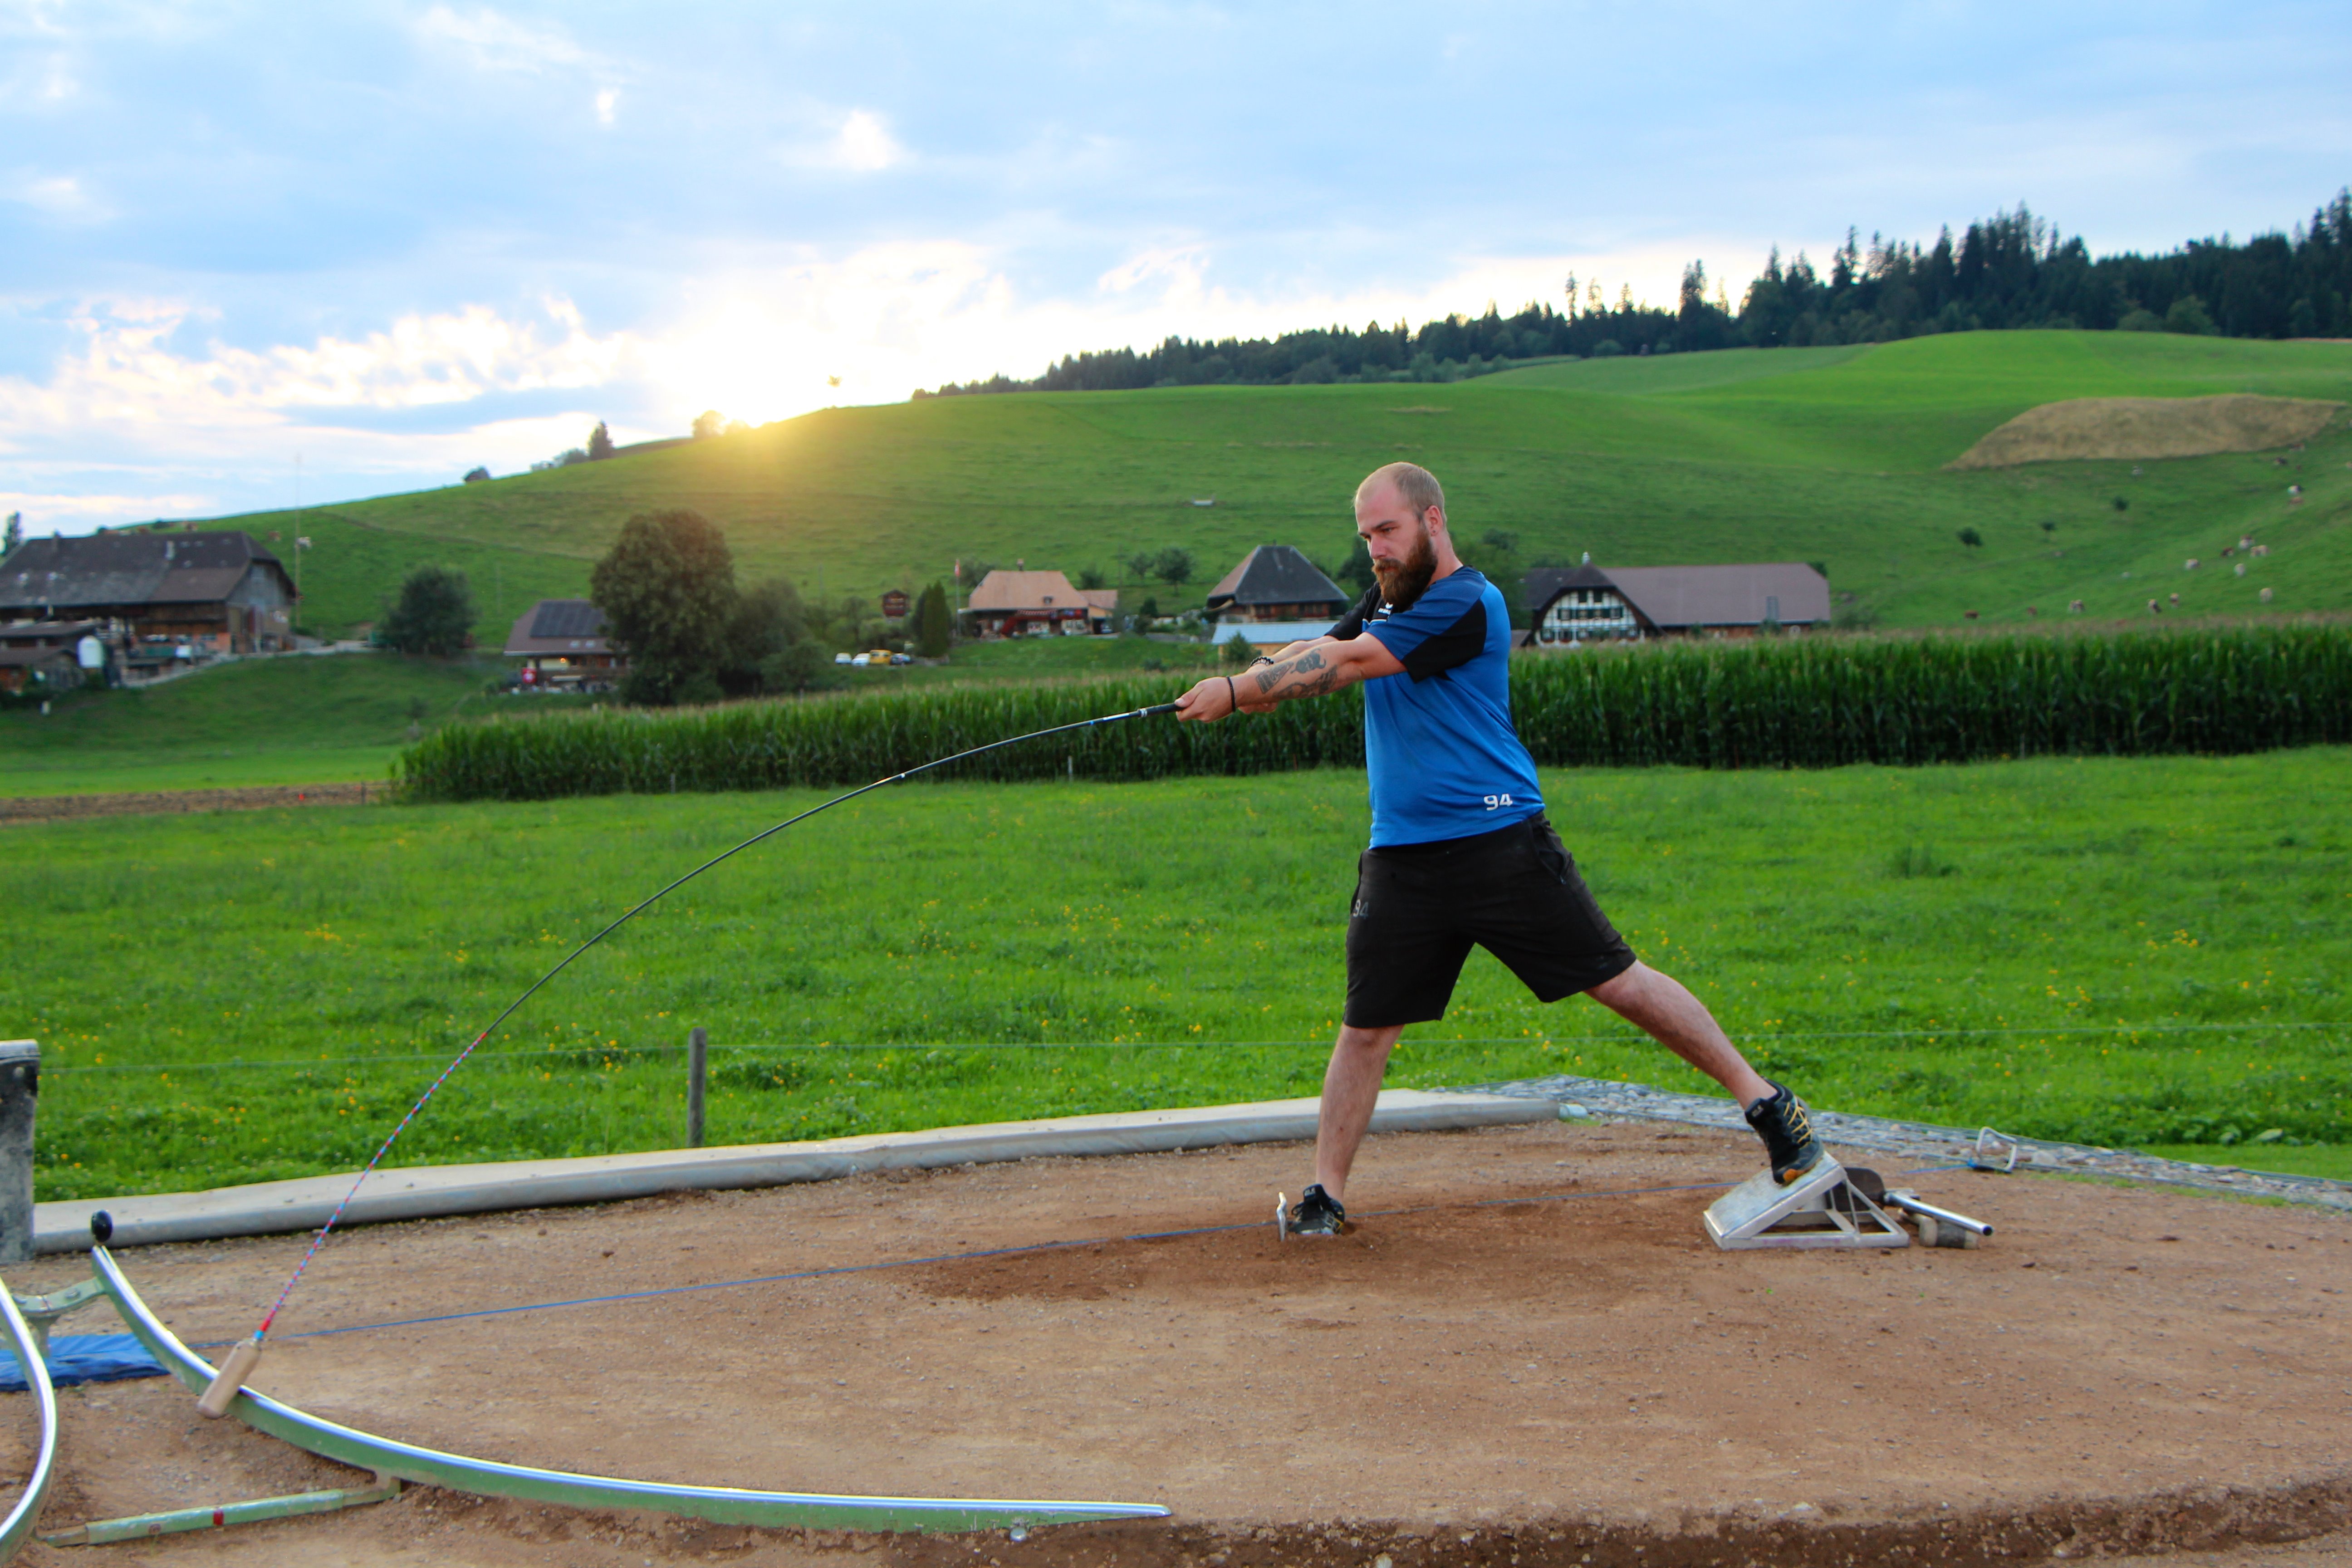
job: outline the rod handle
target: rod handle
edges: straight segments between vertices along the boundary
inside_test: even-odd
[[[232,1402],[257,1366],[263,1351],[259,1334],[236,1343],[226,1357],[213,1380],[197,1402],[198,1414],[216,1420],[226,1415]]]

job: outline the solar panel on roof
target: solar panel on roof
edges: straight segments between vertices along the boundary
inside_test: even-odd
[[[574,599],[559,599],[541,602],[528,636],[536,638],[573,638],[600,637],[604,629],[604,614],[590,601]]]

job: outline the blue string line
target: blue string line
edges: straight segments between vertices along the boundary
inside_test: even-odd
[[[1158,1241],[1259,1229],[1265,1220],[1117,1237],[1049,1242],[865,1264],[827,1267],[768,1276],[643,1290],[279,1334],[278,1339],[322,1337],[552,1310],[632,1301],[718,1289],[792,1282],[874,1271],[1041,1253],[1081,1247]],[[1729,1188],[1737,1183],[1711,1182],[1582,1194],[1545,1194],[1421,1205],[1368,1213],[1364,1218],[1394,1217],[1449,1209],[1612,1198]],[[1920,1168],[1900,1173],[1909,1175],[1974,1169],[1964,1164]],[[215,1349],[236,1341],[192,1342],[191,1349]]]

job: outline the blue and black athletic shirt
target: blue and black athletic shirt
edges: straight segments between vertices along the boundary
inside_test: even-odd
[[[1511,632],[1502,592],[1478,572],[1465,566],[1434,582],[1406,610],[1391,611],[1376,584],[1328,635],[1338,640],[1372,635],[1405,667],[1403,672],[1365,683],[1367,762],[1371,805],[1373,848],[1433,842],[1492,831],[1535,816],[1543,809],[1531,757],[1517,735],[1511,716],[1507,673]]]

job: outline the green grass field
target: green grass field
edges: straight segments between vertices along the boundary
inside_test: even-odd
[[[2352,400],[2352,345],[2077,332],[1975,332],[1855,349],[1765,351],[1548,363],[1452,384],[1224,388],[953,398],[821,412],[742,435],[600,464],[230,522],[310,534],[306,620],[325,631],[373,617],[405,567],[431,559],[467,569],[486,608],[500,598],[508,620],[538,595],[583,593],[589,566],[631,513],[672,504],[697,507],[727,528],[746,578],[781,572],[824,596],[922,585],[959,555],[1114,572],[1131,551],[1186,544],[1201,563],[1193,597],[1253,544],[1287,542],[1328,562],[1351,546],[1351,487],[1378,462],[1410,457],[1441,474],[1463,540],[1499,527],[1520,534],[1524,555],[1618,564],[1788,559],[1822,562],[1835,587],[1895,626],[2014,621],[2082,599],[2092,617],[2143,616],[2146,599],[2181,593],[2189,614],[2253,614],[2269,586],[2273,612],[2352,609],[2352,434],[2341,422],[2280,468],[2267,454],[2129,463],[2084,462],[1952,474],[1941,467],[2007,417],[2050,400],[2095,395],[2182,396],[2236,391]],[[2240,580],[2216,556],[2248,531],[2273,547]]]
[[[413,721],[426,729],[484,708],[483,684],[504,670],[503,661],[408,659],[395,655],[360,654],[243,661],[148,689],[79,692],[58,702],[47,716],[30,707],[0,711],[0,795],[17,796],[115,791],[170,790],[386,779]]]
[[[2222,760],[2059,761],[1788,773],[1591,771],[1547,774],[1551,810],[1605,905],[1648,960],[1693,984],[1759,1060],[1824,1106],[2099,1142],[2230,1148],[2243,1164],[2341,1170],[2352,1138],[2352,836],[2341,809],[2352,752],[2328,748]],[[861,800],[715,871],[574,965],[467,1065],[394,1155],[398,1164],[671,1146],[682,1137],[682,1039],[698,1023],[714,1035],[713,1142],[741,1142],[1313,1092],[1341,994],[1343,921],[1367,818],[1360,773],[1330,772],[1117,786],[915,784]],[[585,798],[529,806],[394,807],[15,825],[0,880],[18,931],[0,984],[0,1033],[40,1039],[46,1056],[37,1189],[43,1198],[207,1185],[353,1168],[449,1055],[582,935],[677,871],[817,797],[799,795]],[[1690,1088],[1700,1080],[1588,1002],[1542,1008],[1478,954],[1444,1025],[1411,1031],[1392,1081],[1449,1085],[1564,1070]]]
[[[147,689],[83,690],[59,700],[47,716],[31,708],[0,710],[0,797],[132,791],[176,790],[389,779],[413,721],[424,729],[492,714],[536,714],[606,699],[571,696],[488,697],[483,688],[510,668],[494,654],[446,661],[369,653],[243,661]],[[1128,637],[1024,638],[960,646],[948,664],[840,672],[844,694],[971,683],[1029,682],[1211,668],[1218,656],[1213,647]]]

